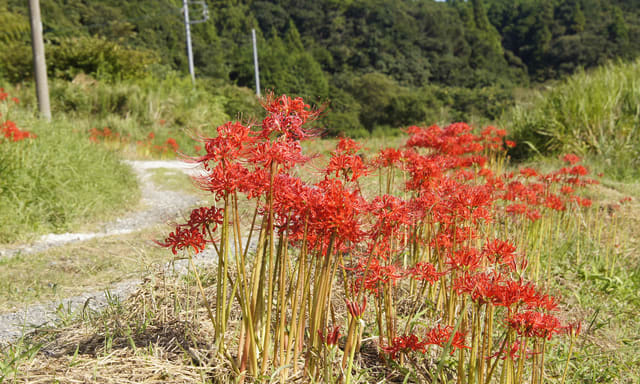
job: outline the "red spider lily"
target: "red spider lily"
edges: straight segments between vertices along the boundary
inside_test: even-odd
[[[588,199],[589,198],[584,198],[577,196],[571,196],[571,198],[570,200],[575,202],[579,205],[583,207],[590,207],[592,204],[592,200]]]
[[[488,258],[491,263],[496,264],[496,263],[507,264],[513,262],[516,256],[515,254],[516,246],[506,241],[496,239],[490,242],[488,240],[483,249],[483,254]]]
[[[341,174],[346,181],[356,181],[357,179],[370,173],[369,169],[364,163],[363,158],[355,153],[361,148],[360,144],[351,139],[341,138],[337,145],[336,150],[333,151],[329,162],[324,171],[327,176],[333,174],[338,178]]]
[[[572,165],[573,165],[581,161],[581,158],[574,154],[567,154],[563,156],[562,155],[561,159],[566,162]]]
[[[413,352],[417,352],[426,353],[426,347],[429,343],[426,341],[422,341],[414,334],[409,335],[403,335],[394,337],[390,345],[381,347],[381,350],[388,354],[391,359],[395,361],[399,354]]]
[[[526,178],[539,176],[539,173],[535,170],[531,168],[523,168],[518,172]]]
[[[326,179],[314,185],[322,192],[321,199],[315,201],[314,213],[310,223],[321,232],[335,233],[340,235],[339,242],[345,242],[358,243],[364,233],[361,229],[361,215],[364,211],[366,203],[358,191],[349,189],[340,181],[336,179]]]
[[[401,150],[393,148],[387,148],[379,150],[378,156],[374,159],[373,164],[378,168],[397,166],[401,164],[403,156],[403,152]]]
[[[172,138],[168,138],[166,141],[166,144],[170,147],[173,152],[177,152],[179,148],[178,144],[176,140]]]
[[[23,131],[18,128],[14,122],[10,120],[6,120],[5,122],[0,124],[0,134],[4,135],[5,138],[10,139],[14,142],[19,142],[25,139],[34,138],[38,137],[36,135],[28,131]]]
[[[249,172],[246,168],[241,165],[236,163],[232,164],[226,164],[221,162],[212,169],[209,170],[206,174],[194,177],[196,184],[202,189],[206,191],[212,192],[217,200],[226,195],[235,192],[248,176]]]
[[[436,327],[428,331],[426,337],[426,343],[436,345],[443,347],[448,343],[451,337],[453,331],[453,327],[449,326],[442,327],[440,323]],[[465,341],[465,337],[466,333],[457,331],[453,336],[453,338],[451,341],[451,348],[450,354],[453,355],[456,349],[471,349],[471,347],[464,345]]]
[[[203,138],[199,139],[204,143],[206,154],[192,159],[195,162],[203,163],[205,169],[209,169],[210,166],[209,162],[229,162],[238,158],[255,140],[251,135],[251,128],[238,122],[229,122],[217,127],[218,136],[214,138]]]
[[[494,272],[483,272],[475,274],[470,274],[466,273],[462,276],[456,279],[453,283],[453,289],[460,294],[467,293],[473,301],[479,304],[484,304],[492,301],[495,288],[497,286],[501,283],[502,279],[501,275]]]
[[[366,296],[364,296],[363,301],[361,305],[356,302],[357,301],[345,300],[345,303],[348,311],[351,316],[357,319],[361,318],[366,308],[367,302]]]
[[[318,333],[321,339],[323,339],[328,346],[333,346],[337,344],[340,334],[340,328],[341,327],[337,326],[332,327],[328,326],[325,332],[326,332],[326,337],[322,329],[318,329]]]
[[[0,101],[5,101],[7,98],[8,97],[8,93],[6,93],[3,87],[0,87]]]
[[[505,140],[505,144],[508,148],[512,148],[516,147],[517,143],[515,141],[509,140]]]
[[[191,214],[186,226],[192,229],[196,229],[202,233],[206,233],[207,227],[212,232],[216,231],[218,225],[223,223],[223,217],[222,215],[223,209],[218,209],[214,206],[209,207],[200,207],[192,210]]]
[[[455,123],[443,128],[433,125],[427,128],[422,128],[414,126],[408,128],[407,132],[411,135],[406,145],[410,147],[432,148],[438,152],[452,156],[458,156],[469,153],[482,151],[483,145],[479,143],[480,139],[476,136],[469,133],[472,128],[465,123]]]
[[[170,233],[168,237],[162,242],[156,241],[157,244],[164,247],[171,247],[172,254],[176,255],[177,251],[185,248],[192,247],[196,253],[198,253],[204,250],[206,245],[206,241],[200,231],[195,228],[188,228],[180,225],[176,227],[175,231]]]
[[[548,310],[554,310],[557,306],[556,300],[552,296],[540,294],[533,283],[520,280],[503,280],[494,286],[492,293],[492,301],[494,305],[507,307],[510,311],[516,305],[524,305],[528,308],[542,308]]]
[[[589,172],[587,168],[581,165],[579,165],[572,167],[568,172],[569,174],[574,175],[583,176],[588,174]]]
[[[268,94],[262,106],[270,113],[263,121],[261,135],[262,138],[269,138],[273,132],[283,136],[284,140],[292,140],[297,141],[318,135],[316,131],[306,128],[302,128],[304,124],[316,118],[320,114],[320,110],[315,109],[311,109],[309,105],[304,103],[303,99],[298,97],[294,99],[285,95],[275,98],[273,94]]]
[[[582,323],[579,321],[575,321],[577,322],[569,323],[565,328],[564,326],[564,331],[568,334],[574,337],[579,335],[581,332],[582,327]]]
[[[265,168],[270,168],[272,164],[277,164],[281,166],[286,170],[298,165],[303,164],[309,160],[309,157],[302,155],[302,149],[298,141],[278,141],[270,142],[267,141],[258,143],[252,147],[247,158],[249,163],[259,165]]]
[[[425,262],[418,262],[415,266],[407,271],[407,273],[417,280],[422,281],[427,281],[432,284],[439,280],[440,277],[446,274],[446,272],[437,272],[436,268],[432,264]]]
[[[570,195],[575,191],[570,186],[566,185],[565,185],[561,187],[561,193],[565,194],[566,195]]]
[[[352,287],[355,293],[358,294],[361,287],[366,291],[370,292],[377,297],[380,295],[380,289],[386,284],[395,284],[398,279],[404,276],[395,265],[381,265],[379,259],[375,257],[363,257],[358,260],[358,264],[354,268],[344,267],[344,269],[354,272],[354,278]]]
[[[446,263],[452,266],[453,269],[461,269],[465,271],[471,271],[475,270],[479,268],[481,264],[481,257],[482,255],[476,248],[465,247],[457,251],[447,253],[447,259]]]
[[[559,334],[563,329],[559,320],[557,317],[545,313],[534,311],[526,311],[528,312],[518,313],[511,316],[506,320],[508,325],[515,330],[517,334],[526,337],[535,337],[551,339],[553,334]]]
[[[552,194],[550,194],[545,198],[544,205],[545,207],[558,211],[564,211],[566,210],[566,206],[563,200],[557,196]]]
[[[372,238],[376,238],[380,237],[387,239],[394,234],[399,234],[401,226],[408,226],[412,224],[411,213],[407,203],[401,199],[390,195],[385,195],[375,197],[369,206],[369,211],[376,220],[371,229],[370,234]]]

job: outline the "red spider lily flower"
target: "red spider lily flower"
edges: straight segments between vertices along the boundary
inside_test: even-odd
[[[621,204],[623,204],[633,201],[633,198],[631,197],[626,197],[622,198],[619,202]]]
[[[468,294],[474,302],[481,304],[485,304],[492,301],[495,288],[497,286],[503,281],[501,275],[494,272],[483,272],[475,274],[470,274],[466,273],[462,276],[456,279],[453,283],[453,289],[459,294]]]
[[[397,166],[401,165],[403,155],[403,151],[393,148],[388,148],[384,149],[381,149],[376,157],[372,163],[378,168]]]
[[[4,88],[0,87],[0,101],[5,101],[7,99],[8,95],[9,94],[5,92]]]
[[[494,305],[507,307],[510,311],[514,305],[524,305],[528,308],[540,308],[548,310],[554,310],[558,307],[555,298],[551,296],[539,293],[535,285],[531,282],[526,282],[522,280],[504,280],[495,286],[492,293],[492,301]]]
[[[326,175],[334,174],[336,178],[342,175],[345,180],[348,181],[354,182],[361,177],[369,174],[370,172],[368,168],[364,163],[361,157],[357,155],[341,154],[333,154],[329,162],[324,171]]]
[[[515,256],[516,246],[506,241],[496,239],[486,243],[483,249],[483,255],[487,257],[491,263],[509,264],[515,259],[516,255]]]
[[[455,269],[461,269],[467,271],[471,271],[475,270],[479,268],[481,264],[481,254],[474,248],[466,247],[456,251],[447,253],[447,259],[446,263],[450,265]]]
[[[206,233],[207,226],[211,232],[216,232],[217,226],[223,223],[223,217],[222,215],[223,209],[218,209],[214,206],[210,207],[200,207],[192,210],[191,214],[186,226],[193,229],[196,229],[202,233]]]
[[[251,135],[251,128],[238,122],[228,122],[217,127],[217,137],[213,138],[203,138],[199,139],[204,143],[206,154],[192,159],[195,162],[203,163],[206,170],[210,168],[209,162],[230,162],[238,158],[255,140]]]
[[[340,328],[341,327],[337,326],[332,327],[328,326],[325,332],[326,332],[326,337],[322,329],[318,329],[318,333],[321,339],[323,339],[327,346],[334,346],[337,344],[340,334]]]
[[[515,330],[518,335],[526,337],[535,337],[551,339],[554,334],[558,334],[562,332],[563,328],[558,318],[554,316],[540,312],[534,311],[526,311],[528,312],[518,313],[511,316],[506,320],[508,325]]]
[[[571,201],[573,201],[577,203],[579,205],[583,207],[590,207],[592,204],[592,200],[588,199],[589,198],[584,198],[577,196],[571,196]]]
[[[587,168],[581,165],[578,165],[573,167],[569,170],[569,174],[583,176],[588,174],[589,172]]]
[[[155,134],[154,132],[150,132],[148,135],[148,139],[151,140],[153,140],[155,138]]]
[[[292,140],[297,141],[316,136],[319,132],[306,128],[302,128],[304,124],[318,117],[321,111],[317,109],[311,109],[309,105],[304,103],[303,99],[299,97],[294,99],[285,95],[275,98],[271,92],[265,99],[263,106],[270,114],[262,121],[262,127],[261,138],[269,138],[273,132],[282,135],[285,140]]]
[[[575,321],[577,322],[569,323],[565,328],[564,326],[564,331],[569,335],[574,337],[578,336],[581,332],[582,327],[582,323],[579,321]]]
[[[429,344],[425,341],[421,341],[414,333],[409,335],[403,335],[394,337],[390,345],[381,347],[382,351],[388,354],[392,360],[396,360],[397,356],[400,354],[412,352],[417,352],[426,353],[426,346]]]
[[[426,262],[418,262],[415,266],[407,271],[414,279],[421,281],[427,281],[432,284],[439,280],[440,277],[446,274],[446,272],[437,272],[435,267],[431,264]]]
[[[509,148],[513,148],[518,144],[515,141],[509,140],[505,140],[505,145]]]
[[[541,309],[550,312],[558,310],[558,303],[556,297],[546,294],[542,294],[536,291],[536,294],[530,297],[525,303],[526,307],[529,309]]]
[[[453,326],[448,326],[442,327],[440,323],[436,327],[428,331],[425,340],[427,344],[438,345],[441,347],[443,347],[450,341],[453,330]],[[451,343],[452,350],[451,348],[450,354],[453,355],[456,349],[471,349],[471,347],[464,345],[466,332],[457,332],[453,335],[453,339]]]
[[[566,162],[572,165],[573,165],[581,161],[581,158],[574,154],[567,154],[563,156],[562,155],[561,159]]]
[[[28,131],[24,131],[19,129],[14,122],[10,120],[6,120],[4,123],[0,124],[0,134],[4,135],[5,138],[10,139],[14,142],[19,142],[25,139],[34,138],[38,137],[36,135]]]
[[[522,175],[526,178],[539,176],[538,172],[535,170],[531,168],[524,168],[519,171],[521,175]]]
[[[530,221],[534,222],[542,217],[539,211],[534,209],[535,210],[527,210],[526,215],[526,216]]]
[[[544,202],[544,206],[551,209],[558,211],[564,211],[566,210],[566,206],[564,202],[558,196],[551,194],[549,194],[546,198]]]
[[[321,195],[315,195],[321,199],[315,200],[314,204],[316,204],[311,222],[319,231],[329,233],[333,232],[339,235],[338,238],[339,242],[345,242],[358,243],[364,233],[361,229],[361,216],[365,209],[366,203],[358,191],[347,188],[339,179],[326,179],[314,185],[321,191]]]
[[[403,273],[398,272],[398,268],[394,265],[381,265],[379,258],[374,256],[373,258],[363,257],[358,260],[358,264],[354,268],[344,267],[344,269],[354,272],[355,277],[353,281],[353,286],[354,293],[358,294],[361,287],[366,291],[370,292],[378,297],[380,293],[379,290],[386,284],[395,284],[398,279],[403,277]]]
[[[494,175],[493,171],[491,169],[487,168],[483,168],[478,171],[478,175],[487,178],[492,178]]]
[[[249,163],[259,165],[265,168],[270,168],[272,164],[277,164],[281,166],[286,170],[298,165],[306,163],[310,158],[302,154],[302,149],[298,141],[276,141],[270,142],[266,141],[258,143],[250,149],[247,159]]]
[[[366,308],[367,301],[366,296],[365,297],[364,295],[362,304],[360,306],[355,300],[353,301],[346,299],[345,301],[348,311],[351,316],[357,319],[361,318]]]
[[[376,220],[370,232],[372,238],[376,238],[380,237],[387,239],[394,234],[400,234],[400,230],[402,226],[407,226],[412,224],[411,213],[407,203],[401,199],[390,195],[376,196],[369,206],[369,211]]]
[[[166,141],[166,144],[170,147],[173,152],[177,152],[179,148],[178,144],[176,140],[172,138],[168,138]]]
[[[561,187],[561,193],[567,195],[571,195],[574,191],[574,189],[567,185],[565,185]]]
[[[214,168],[202,175],[194,177],[196,184],[202,189],[206,191],[212,192],[217,200],[224,196],[237,190],[243,183],[249,174],[249,171],[241,165],[236,163],[232,164],[226,164],[221,162]]]
[[[196,253],[198,253],[204,250],[206,245],[206,241],[200,231],[195,228],[189,228],[182,226],[177,226],[174,232],[171,232],[167,238],[162,242],[156,241],[157,244],[164,247],[171,247],[172,252],[175,256],[179,250],[186,248],[192,247]]]

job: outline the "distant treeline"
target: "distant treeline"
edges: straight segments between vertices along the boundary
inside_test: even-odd
[[[193,44],[197,77],[216,83],[254,88],[253,63],[250,37],[252,27],[257,30],[262,87],[276,92],[303,96],[314,102],[330,102],[331,111],[322,122],[333,132],[347,132],[354,135],[411,124],[479,118],[494,119],[513,103],[513,89],[564,76],[580,68],[594,67],[616,58],[630,59],[640,55],[640,3],[618,0],[452,0],[445,2],[422,0],[207,0],[210,20],[192,26]],[[40,0],[42,11],[50,76],[71,79],[81,71],[102,80],[113,81],[151,76],[161,77],[172,71],[186,71],[184,28],[180,0]],[[0,0],[0,77],[12,83],[31,78],[28,13],[24,0]],[[202,19],[201,5],[193,1],[189,10],[193,19]]]

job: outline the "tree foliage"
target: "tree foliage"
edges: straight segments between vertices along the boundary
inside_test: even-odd
[[[196,75],[250,88],[255,88],[251,47],[251,28],[257,31],[262,87],[276,92],[303,96],[318,103],[329,102],[337,118],[325,120],[323,124],[340,124],[344,127],[328,127],[331,132],[372,130],[378,126],[396,126],[432,121],[437,118],[457,119],[468,113],[491,119],[510,103],[512,88],[563,77],[581,68],[594,67],[614,58],[634,59],[640,52],[640,6],[637,2],[586,0],[453,0],[442,2],[427,0],[272,0],[207,0],[210,18],[207,22],[191,25]],[[45,37],[55,76],[68,77],[79,71],[114,79],[175,70],[186,72],[184,28],[180,0],[106,0],[89,2],[85,0],[41,0]],[[28,14],[26,2],[19,0],[0,0],[0,23],[7,27],[0,31],[0,50],[3,54],[0,75],[15,83],[30,77]],[[193,19],[202,18],[202,8],[194,2],[189,10]],[[114,61],[114,51],[131,56],[128,61],[122,54]]]

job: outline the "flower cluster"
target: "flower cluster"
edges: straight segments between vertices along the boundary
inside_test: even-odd
[[[2,112],[0,112],[0,142],[3,141],[3,138],[13,142],[18,142],[23,140],[36,138],[37,136],[31,132],[25,130],[21,130],[15,123],[6,116],[3,118]],[[8,100],[10,95],[4,91],[4,88],[0,88],[0,103],[4,103],[8,110],[10,106]],[[14,97],[10,99],[14,105],[19,104],[19,99]]]
[[[298,98],[269,95],[263,105],[268,115],[259,123],[229,122],[218,126],[214,138],[200,137],[203,153],[189,159],[203,168],[195,183],[214,197],[215,205],[193,210],[187,223],[179,226],[161,243],[175,252],[184,249],[202,250],[207,243],[214,243],[219,259],[215,318],[210,310],[217,336],[224,343],[229,304],[237,300],[242,312],[242,342],[235,366],[246,367],[251,374],[265,376],[266,363],[259,367],[258,361],[273,361],[275,366],[288,366],[306,350],[310,376],[318,374],[316,357],[324,355],[322,349],[335,344],[339,334],[334,311],[331,299],[338,294],[346,304],[347,332],[342,366],[349,375],[366,317],[374,320],[381,352],[392,359],[411,352],[426,354],[429,346],[447,347],[464,362],[471,350],[477,360],[477,371],[487,374],[491,359],[514,359],[513,347],[533,345],[533,354],[544,352],[543,341],[568,329],[558,320],[558,300],[537,284],[541,260],[530,261],[521,247],[527,225],[539,224],[546,215],[589,207],[590,201],[577,194],[580,189],[594,183],[576,155],[564,156],[567,166],[546,174],[529,167],[507,174],[501,172],[508,148],[513,146],[502,129],[488,127],[476,134],[465,122],[445,126],[409,127],[407,144],[400,148],[385,148],[368,162],[360,153],[361,145],[350,139],[341,138],[327,160],[312,178],[301,170],[314,156],[305,155],[301,142],[319,133],[309,126],[320,113]],[[365,188],[368,176],[377,172],[380,194],[369,196]],[[246,223],[238,202],[255,205],[251,221]],[[506,334],[499,346],[494,345],[494,326]],[[258,244],[252,258],[248,256],[248,236]],[[400,317],[398,302],[410,303]],[[420,326],[409,325],[418,317]],[[238,276],[233,285],[229,276]]]

